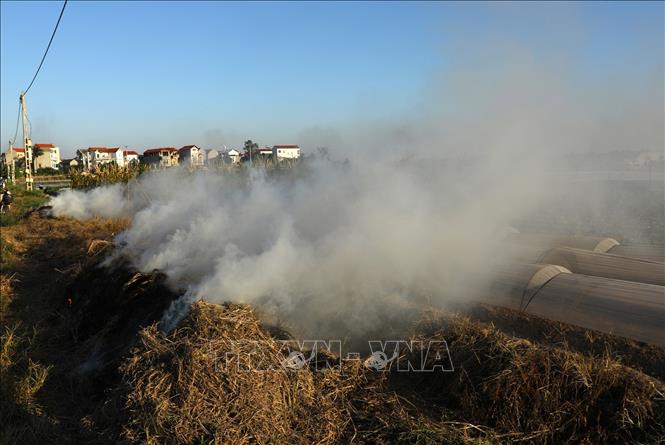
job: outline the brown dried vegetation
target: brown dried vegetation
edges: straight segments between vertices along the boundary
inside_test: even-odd
[[[120,259],[107,268],[99,265],[113,249],[110,242],[126,221],[51,219],[35,213],[3,232],[1,288],[3,301],[2,376],[2,442],[15,443],[275,443],[562,443],[657,443],[665,437],[665,390],[658,364],[665,351],[642,344],[511,313],[493,312],[492,308],[467,312],[482,322],[445,312],[434,312],[419,325],[415,339],[447,341],[455,369],[453,373],[375,372],[365,368],[359,360],[338,361],[340,365],[324,371],[283,369],[284,352],[250,307],[232,304],[218,305],[199,302],[171,333],[161,332],[157,321],[178,294],[166,287],[164,274],[136,272]],[[246,372],[256,363],[274,368],[268,372]]]

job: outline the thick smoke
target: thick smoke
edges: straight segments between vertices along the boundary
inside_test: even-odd
[[[507,227],[535,213],[557,216],[556,210],[543,205],[552,191],[561,201],[585,193],[586,184],[552,179],[555,173],[568,169],[562,154],[628,149],[663,150],[662,53],[650,69],[626,82],[609,77],[582,81],[566,58],[567,46],[558,54],[505,41],[488,49],[486,43],[460,38],[458,47],[448,52],[451,60],[446,71],[423,92],[423,105],[389,121],[364,121],[347,128],[333,128],[323,124],[303,131],[301,144],[313,154],[317,146],[329,146],[331,156],[348,157],[350,162],[311,160],[294,169],[268,172],[258,169],[231,173],[167,171],[149,173],[127,189],[119,186],[105,187],[86,193],[67,191],[52,201],[55,214],[86,218],[94,215],[131,217],[130,228],[118,236],[118,254],[127,256],[140,270],[160,269],[166,273],[172,288],[184,291],[186,296],[172,311],[176,318],[188,301],[199,298],[219,302],[229,300],[254,304],[309,332],[361,332],[372,329],[386,309],[399,312],[406,302],[423,301],[437,305],[464,298],[483,285]]]
[[[95,216],[108,217],[112,217],[131,216],[130,205],[124,198],[123,193],[124,189],[120,184],[107,187],[97,188],[88,192],[76,191],[69,191],[64,195],[58,196],[52,199],[53,211],[54,215],[58,217],[63,216],[69,216],[78,219],[87,219]]]
[[[245,174],[188,173],[176,170],[150,173],[126,190],[119,186],[103,187],[89,192],[67,191],[52,200],[54,214],[85,218],[92,215],[132,217],[131,227],[117,237],[118,253],[127,257],[141,270],[159,269],[166,273],[173,288],[187,290],[189,296],[219,302],[228,300],[259,305],[309,331],[324,320],[342,321],[346,328],[359,331],[369,327],[388,302],[426,298],[429,303],[463,297],[471,284],[482,278],[488,255],[502,230],[533,195],[536,184],[517,175],[509,177],[493,174],[490,167],[457,162],[449,166],[379,160],[365,164],[325,162],[310,162],[295,169]]]

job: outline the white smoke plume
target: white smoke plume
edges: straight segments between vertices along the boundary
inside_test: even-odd
[[[95,216],[108,217],[113,217],[130,216],[130,207],[123,196],[123,187],[119,185],[115,185],[107,187],[97,188],[87,192],[70,190],[64,195],[54,197],[51,202],[53,206],[53,212],[56,217],[65,216],[69,216],[78,219],[87,219]]]
[[[317,146],[328,146],[333,157],[349,157],[351,162],[309,161],[295,169],[265,173],[260,170],[231,173],[167,171],[148,173],[127,190],[120,186],[104,187],[85,193],[68,190],[52,201],[54,213],[83,219],[94,215],[131,217],[130,228],[118,236],[118,251],[141,270],[161,269],[174,289],[186,291],[187,299],[244,302],[267,308],[307,331],[335,330],[363,332],[376,323],[386,305],[399,312],[403,299],[439,304],[464,297],[487,278],[488,263],[494,259],[505,228],[533,212],[553,188],[559,197],[584,194],[584,185],[551,181],[550,172],[560,167],[561,154],[628,148],[663,149],[662,53],[641,82],[614,83],[595,77],[590,85],[575,77],[565,57],[538,57],[532,49],[506,44],[481,50],[475,41],[460,44],[442,82],[436,80],[424,92],[423,106],[387,122],[360,122],[353,128],[312,127],[301,134],[311,154]]]
[[[309,162],[295,169],[268,173],[258,170],[250,176],[240,173],[187,172],[176,170],[149,173],[127,190],[119,186],[103,187],[87,192],[67,191],[52,200],[54,214],[85,218],[95,215],[131,217],[131,227],[117,237],[118,251],[142,271],[158,269],[166,273],[173,288],[188,290],[188,298],[249,303],[265,307],[308,331],[327,319],[341,320],[351,331],[366,329],[388,301],[417,297],[433,302],[463,297],[471,284],[484,277],[482,271],[503,227],[515,218],[517,210],[526,208],[538,187],[526,170],[514,169],[512,176],[497,175],[492,164],[468,165],[468,161],[436,166],[377,159],[374,163]]]

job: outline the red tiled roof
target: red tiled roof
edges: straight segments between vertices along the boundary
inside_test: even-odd
[[[38,148],[55,148],[55,145],[50,143],[43,143],[45,144],[39,143],[34,144],[34,146]]]
[[[25,152],[25,148],[20,148],[14,147],[13,150],[20,153],[21,152]]]
[[[137,155],[138,157],[138,153],[136,151],[130,150],[125,150],[127,151],[123,151],[123,153],[125,156],[128,155]]]
[[[278,149],[287,148],[299,148],[299,146],[294,144],[290,145],[276,145],[272,147],[275,148],[280,148]]]
[[[157,154],[163,151],[173,152],[177,152],[178,150],[174,148],[170,147],[166,148],[157,148],[145,150],[143,154],[145,155],[156,154]]]
[[[187,145],[185,146],[184,146],[178,150],[179,152],[184,151],[188,149],[194,148],[194,147],[198,148],[198,146],[194,145]]]
[[[120,147],[111,148],[103,147],[89,147],[87,152],[93,152],[110,153],[114,153],[121,149],[120,148]]]

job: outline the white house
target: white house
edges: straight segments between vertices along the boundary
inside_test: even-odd
[[[238,150],[234,149],[230,149],[225,153],[225,157],[233,164],[240,164],[241,154]]]
[[[73,158],[71,159],[61,159],[61,167],[62,167],[64,171],[70,171],[68,170],[74,169],[78,166],[78,162],[77,159]]]
[[[192,167],[199,167],[204,165],[204,158],[205,154],[200,148],[195,145],[188,145],[184,146],[178,150],[179,157],[179,161],[180,165]]]
[[[170,147],[166,148],[157,148],[145,150],[141,159],[142,162],[153,167],[161,168],[177,166],[179,163],[179,154],[177,149]]]
[[[260,156],[264,157],[268,157],[272,156],[273,152],[273,149],[269,147],[262,147],[264,148],[259,148],[258,152]],[[255,152],[256,151],[252,152],[255,153]]]
[[[300,158],[301,153],[300,149],[298,145],[274,145],[272,148],[272,154],[274,158],[281,159],[296,159]]]
[[[128,165],[134,163],[134,164],[139,163],[139,155],[136,151],[130,150],[124,150],[123,153],[124,161],[125,165]]]
[[[120,167],[124,166],[124,155],[120,147],[111,148],[103,147],[89,147],[88,149],[78,150],[77,153],[77,158],[81,161],[80,164],[87,170],[95,169],[101,166],[114,163]]]
[[[34,163],[35,169],[46,168],[57,169],[61,161],[60,156],[60,152],[59,148],[53,144],[48,144],[38,143],[33,146],[42,153],[34,159]]]

